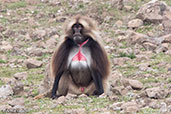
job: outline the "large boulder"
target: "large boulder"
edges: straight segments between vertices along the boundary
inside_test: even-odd
[[[136,15],[136,17],[144,21],[152,23],[158,23],[156,24],[162,23],[163,26],[165,31],[167,32],[171,31],[171,7],[166,4],[165,2],[157,0],[151,0],[151,1],[143,5],[139,10]]]
[[[137,13],[137,17],[145,21],[149,21],[153,23],[159,22],[157,23],[161,22],[164,16],[164,13],[167,9],[168,11],[166,3],[156,0],[153,0],[145,4],[141,7]]]

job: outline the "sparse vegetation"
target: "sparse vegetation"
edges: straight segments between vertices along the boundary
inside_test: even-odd
[[[17,0],[13,2],[10,0],[1,0],[0,3],[0,89],[3,85],[12,84],[16,81],[22,83],[24,88],[23,93],[16,95],[10,95],[5,98],[0,97],[0,109],[9,107],[14,108],[8,102],[16,98],[24,98],[24,107],[28,114],[41,113],[63,113],[69,111],[68,113],[74,113],[74,110],[86,113],[98,113],[107,112],[111,113],[124,114],[126,109],[121,109],[121,106],[128,102],[134,101],[138,101],[138,109],[137,114],[149,114],[160,113],[162,102],[166,103],[166,108],[169,106],[170,101],[166,99],[171,97],[170,93],[166,98],[152,99],[147,95],[143,96],[142,93],[146,94],[145,90],[148,88],[161,87],[161,86],[165,89],[170,92],[171,78],[170,79],[171,71],[170,72],[171,57],[169,51],[171,45],[167,40],[166,48],[166,52],[159,52],[153,49],[159,49],[161,45],[159,40],[155,45],[155,41],[148,42],[149,38],[146,42],[151,43],[148,48],[141,45],[145,42],[139,42],[142,36],[130,36],[135,33],[140,33],[147,36],[158,38],[166,34],[170,34],[170,32],[166,32],[162,27],[162,22],[158,24],[150,22],[143,21],[143,25],[139,27],[128,28],[128,22],[136,17],[136,14],[141,7],[151,0],[135,0],[135,2],[130,1],[124,2],[124,7],[120,9],[118,3],[114,3],[110,0],[83,0],[79,1],[71,0],[50,0],[46,2],[44,0],[38,1],[30,0],[29,3],[25,0]],[[114,76],[110,80],[112,93],[110,93],[109,97],[103,96],[99,97],[89,96],[65,97],[64,99],[56,100],[46,97],[36,100],[32,98],[39,94],[40,86],[46,74],[47,74],[46,67],[49,62],[55,48],[57,44],[47,45],[47,41],[50,39],[54,39],[58,42],[60,42],[59,36],[63,35],[62,29],[62,25],[66,19],[75,14],[80,14],[87,15],[97,20],[102,38],[104,41],[108,55],[111,60],[112,76]],[[39,68],[32,68],[28,69],[25,64],[25,60],[30,58],[34,58],[44,64]],[[143,89],[133,89],[131,85],[123,81],[123,79],[131,79],[136,80],[143,84]],[[14,74],[26,72],[26,79],[14,79]],[[29,53],[38,47],[41,51],[41,55],[31,54]],[[115,65],[113,65],[113,59],[122,59]],[[161,0],[166,2],[168,6],[171,6],[171,0]],[[130,44],[127,40],[132,38],[132,40],[136,40],[134,44]],[[115,95],[113,91],[117,91],[121,95]],[[115,25],[118,20],[122,21],[119,25]],[[0,114],[5,112],[0,110]],[[9,49],[8,45],[13,46]],[[151,105],[152,103],[155,108],[154,109]],[[7,60],[2,57],[6,56]],[[142,65],[146,63],[149,65]]]
[[[14,10],[18,8],[23,8],[27,6],[27,3],[26,2],[22,0],[22,1],[12,3],[6,4],[7,8],[11,9],[15,9]]]
[[[137,58],[136,57],[134,53],[126,54],[128,53],[121,53],[123,52],[119,53],[119,57],[127,57],[131,59]]]

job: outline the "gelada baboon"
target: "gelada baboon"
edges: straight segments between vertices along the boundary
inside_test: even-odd
[[[100,40],[99,31],[97,30],[96,23],[93,19],[84,16],[78,15],[76,15],[67,21],[64,25],[64,33],[63,40],[58,46],[52,57],[51,64],[51,73],[54,78],[53,89],[52,87],[51,95],[52,99],[57,98],[62,95],[67,95],[67,93],[78,94],[76,95],[82,94],[93,95],[98,96],[105,92],[107,92],[108,88],[108,78],[110,74],[110,67],[108,58],[103,46]]]

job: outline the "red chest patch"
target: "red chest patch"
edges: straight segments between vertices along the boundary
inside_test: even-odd
[[[79,45],[79,50],[77,54],[72,58],[72,61],[86,61],[86,57],[82,54],[81,50],[82,46],[88,42],[88,40],[86,40],[86,41]]]

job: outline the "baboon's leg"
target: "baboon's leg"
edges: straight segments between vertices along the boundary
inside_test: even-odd
[[[70,79],[69,81],[69,74],[68,73],[64,73],[61,77],[60,81],[59,82],[57,93],[58,96],[63,96],[67,95],[68,91],[69,83]]]

